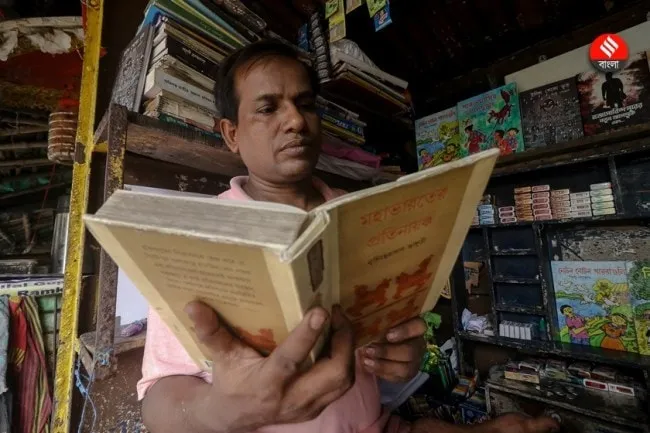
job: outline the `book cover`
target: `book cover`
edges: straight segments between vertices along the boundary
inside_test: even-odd
[[[638,352],[638,348],[631,297],[627,276],[626,263],[617,261],[551,261],[559,332],[559,340],[563,342],[598,347],[605,349],[633,352]]]
[[[419,170],[421,170],[460,158],[467,155],[466,149],[461,146],[456,106],[442,111],[419,119],[415,121],[415,129],[418,163]]]
[[[524,150],[519,100],[515,83],[512,83],[460,102],[457,107],[462,146],[471,154],[490,148],[498,148],[503,156]]]
[[[576,81],[573,77],[523,92],[519,95],[522,115],[523,138],[526,149],[538,148],[566,142],[583,136],[583,129]]]
[[[646,52],[631,55],[625,68],[616,73],[604,73],[597,71],[589,71],[578,75],[577,80],[581,111],[585,135],[589,136],[620,128],[650,121],[650,73]]]
[[[634,312],[634,321],[636,330],[639,352],[644,355],[650,355],[650,260],[639,260],[641,261],[627,262],[628,279],[631,293]]]
[[[498,152],[488,151],[421,172],[405,176],[394,182],[347,194],[307,212],[294,207],[272,203],[178,196],[119,190],[110,197],[95,215],[83,217],[89,230],[162,318],[200,367],[208,371],[211,366],[209,356],[195,336],[183,308],[188,302],[198,299],[213,307],[236,334],[264,354],[274,349],[303,318],[305,312],[316,304],[327,308],[339,303],[354,325],[358,347],[378,339],[392,326],[433,308],[446,284],[472,220],[473,214],[493,168]],[[321,341],[312,354],[312,361],[322,346]]]

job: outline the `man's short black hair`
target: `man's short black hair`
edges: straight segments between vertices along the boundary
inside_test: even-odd
[[[235,86],[235,79],[238,71],[243,67],[249,67],[261,60],[272,57],[282,57],[297,61],[304,66],[308,74],[313,92],[317,95],[320,89],[318,75],[312,68],[301,60],[297,51],[287,44],[271,39],[265,39],[246,46],[232,53],[222,61],[216,79],[216,83],[214,91],[218,110],[223,117],[237,123],[239,102]]]

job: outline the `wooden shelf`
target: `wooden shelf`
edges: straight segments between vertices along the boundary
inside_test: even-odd
[[[511,348],[526,353],[533,355],[545,355],[554,356],[583,361],[613,365],[631,368],[650,368],[650,356],[646,356],[629,352],[604,349],[596,347],[570,344],[553,341],[531,340],[518,340],[505,338],[497,336],[489,336],[473,333],[466,331],[459,331],[458,334],[461,339],[468,341],[472,341]]]
[[[541,284],[541,280],[533,278],[521,278],[499,277],[495,277],[491,279],[493,283],[519,284]]]
[[[240,156],[230,151],[222,141],[192,129],[163,122],[156,119],[135,113],[130,111],[127,115],[128,122],[126,150],[131,153],[157,160],[180,165],[226,177],[233,177],[247,174],[247,170]],[[337,184],[348,185],[348,189],[360,189],[353,185],[371,186],[373,182],[380,183],[395,180],[391,177],[384,179],[380,172],[375,179],[361,180],[352,179],[340,174],[316,170],[316,175],[326,180],[335,177],[340,178]],[[99,143],[107,141],[107,114],[100,123],[95,136],[95,142]]]
[[[531,315],[546,316],[546,309],[542,307],[534,307],[517,305],[513,305],[501,304],[497,303],[494,307],[495,311]]]
[[[525,221],[508,224],[495,224],[475,226],[471,227],[474,229],[489,228],[505,228],[522,227],[538,225],[571,225],[596,224],[606,222],[621,222],[638,220],[650,218],[650,214],[646,216],[639,215],[633,216],[620,214],[622,215],[613,215],[577,218],[560,219],[540,221]]]
[[[524,250],[514,250],[496,251],[492,251],[491,250],[490,255],[495,256],[536,256],[537,252],[533,249],[526,249]]]
[[[503,369],[492,372],[487,382],[487,386],[493,389],[544,403],[555,407],[562,408],[598,419],[643,430],[647,427],[648,417],[641,406],[640,399],[620,394],[588,390],[583,387],[562,383],[563,386],[573,388],[578,395],[574,400],[553,395],[549,396],[537,385],[507,379],[503,378]]]
[[[585,137],[562,144],[501,157],[497,162],[492,177],[499,177],[532,171],[536,170],[561,166],[619,155],[650,150],[650,123],[633,126],[610,132],[589,137]]]

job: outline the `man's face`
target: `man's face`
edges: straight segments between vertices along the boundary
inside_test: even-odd
[[[303,66],[296,61],[280,57],[261,59],[252,65],[240,68],[235,79],[235,86],[239,101],[238,114],[238,122],[226,138],[230,148],[240,154],[250,173],[265,181],[275,183],[289,183],[302,180],[310,176],[317,162],[321,145],[320,119],[315,108],[315,98],[307,72]]]

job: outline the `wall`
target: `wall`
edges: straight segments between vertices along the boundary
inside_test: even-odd
[[[589,45],[586,45],[522,70],[511,74],[505,77],[505,82],[508,83],[516,82],[519,93],[520,92],[539,87],[592,69],[593,67],[588,58]],[[629,47],[630,53],[639,52],[650,49],[650,40],[647,35],[650,35],[650,21],[648,21],[618,33],[627,43]]]

